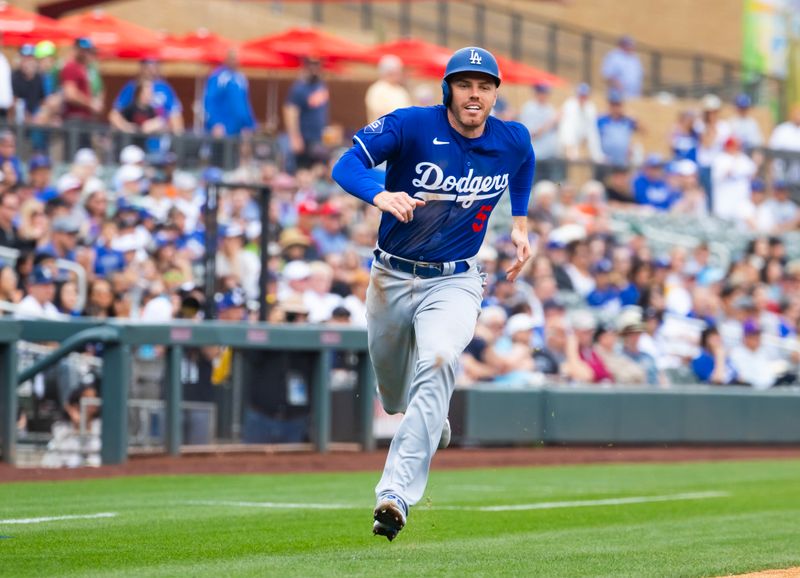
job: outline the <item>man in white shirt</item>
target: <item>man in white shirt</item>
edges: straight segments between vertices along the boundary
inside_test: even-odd
[[[524,103],[518,120],[530,131],[532,145],[536,154],[536,174],[537,180],[548,180],[556,182],[563,180],[564,176],[563,164],[556,160],[559,155],[558,131],[560,118],[560,114],[551,103],[551,89],[549,85],[542,83],[537,83],[534,87],[534,97]]]
[[[800,101],[792,106],[790,113],[789,120],[777,126],[773,131],[769,141],[769,148],[777,151],[800,152]],[[773,173],[775,178],[789,182],[796,186],[800,183],[800,161],[795,158],[782,158],[778,157],[773,164]]]
[[[730,136],[725,142],[723,151],[713,159],[711,168],[712,188],[712,211],[715,216],[742,224],[752,215],[753,211],[751,200],[751,181],[757,170],[755,162],[742,152],[740,143],[736,137]]]
[[[371,122],[399,108],[404,108],[412,106],[410,94],[403,84],[403,64],[401,59],[394,55],[385,55],[380,60],[378,66],[380,78],[368,88],[365,98],[367,113],[367,122]]]
[[[597,108],[590,99],[591,89],[588,84],[583,83],[577,86],[575,95],[564,102],[562,109],[561,121],[559,127],[559,140],[564,156],[570,160],[577,160],[581,158],[581,147],[585,146],[588,151],[588,155],[591,160],[598,163],[602,162],[604,158],[600,144],[600,139],[597,121]]]
[[[640,97],[642,92],[643,70],[641,62],[635,51],[635,43],[632,37],[624,36],[619,40],[618,47],[612,50],[605,56],[602,67],[602,74],[610,89],[619,91],[625,99]]]
[[[734,104],[736,108],[736,114],[727,121],[731,130],[731,134],[740,140],[745,151],[749,151],[755,148],[763,145],[763,138],[760,127],[754,118],[749,114],[752,106],[752,102],[749,96],[743,93],[738,95],[734,100]]]
[[[52,302],[55,296],[55,289],[53,273],[46,267],[40,265],[35,267],[28,280],[28,294],[17,306],[15,317],[19,319],[46,319],[57,320],[63,317]]]
[[[739,380],[750,385],[755,389],[762,390],[772,387],[776,380],[776,375],[772,365],[773,360],[769,356],[765,348],[761,347],[761,329],[755,321],[746,321],[743,325],[744,338],[743,343],[733,348],[730,357],[730,361],[737,373]]]

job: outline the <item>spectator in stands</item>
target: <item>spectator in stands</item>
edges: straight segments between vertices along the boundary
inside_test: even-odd
[[[113,126],[125,132],[168,130],[177,134],[182,133],[184,128],[181,103],[173,88],[160,74],[158,61],[153,58],[148,58],[141,61],[139,77],[131,80],[125,84],[116,98],[109,114],[109,120]],[[160,122],[152,122],[145,128],[142,123],[138,123],[130,118],[137,116],[129,112],[137,110],[150,110],[155,114],[148,119],[158,118]]]
[[[574,330],[575,344],[567,343],[567,359],[571,360],[569,372],[575,374],[575,379],[580,380],[577,375],[593,383],[613,382],[613,377],[594,348],[594,334],[598,324],[593,314],[585,310],[577,310],[572,313],[571,320],[572,329]],[[569,351],[576,348],[580,361],[573,359]],[[588,367],[589,372],[585,371]]]
[[[700,344],[700,350],[697,356],[691,362],[692,371],[700,382],[718,385],[727,385],[737,383],[737,373],[726,351],[718,330],[713,326],[709,326],[701,333]]]
[[[278,297],[279,303],[285,303],[292,299],[299,300],[302,304],[305,292],[309,289],[309,280],[311,271],[308,263],[302,260],[294,260],[285,264],[281,272],[281,276],[283,283],[279,284]]]
[[[355,326],[366,328],[366,296],[370,278],[370,274],[366,271],[362,269],[358,269],[352,278],[350,284],[351,293],[343,298],[342,304],[350,313],[351,324]]]
[[[743,325],[743,341],[732,350],[730,357],[730,361],[740,381],[751,386],[755,389],[760,390],[768,389],[774,385],[777,379],[777,375],[773,368],[773,360],[766,349],[762,344],[762,331],[757,321],[748,319]]]
[[[588,84],[583,83],[577,86],[575,96],[566,100],[562,107],[559,128],[559,141],[563,155],[569,160],[579,160],[587,157],[582,151],[584,147],[588,154],[588,158],[594,162],[599,163],[603,161],[603,156],[597,124],[597,111],[595,105],[590,99],[591,89]]]
[[[23,297],[22,291],[18,286],[18,280],[14,268],[0,260],[0,302],[3,302],[15,304],[20,302]],[[0,308],[0,316],[6,313]]]
[[[23,165],[17,154],[17,149],[16,138],[13,132],[7,129],[2,129],[0,132],[0,172],[2,172],[2,183],[4,187],[11,188],[23,182]]]
[[[661,211],[668,211],[673,204],[679,199],[675,191],[670,190],[665,179],[664,168],[665,164],[661,156],[657,154],[652,154],[647,157],[640,173],[634,179],[633,183],[634,197],[637,203]]]
[[[720,218],[730,220],[743,225],[752,214],[751,191],[751,183],[757,169],[754,161],[742,151],[740,141],[735,137],[730,135],[724,144],[724,150],[715,157],[712,164],[712,181],[713,199],[712,208],[714,215]]]
[[[18,231],[18,247],[25,251],[31,252],[38,246],[45,243],[49,239],[50,231],[50,223],[45,213],[45,205],[33,197],[24,202],[20,209],[20,215]]]
[[[84,316],[102,318],[111,318],[115,317],[115,310],[114,305],[115,297],[113,293],[112,287],[108,280],[103,278],[96,278],[89,285],[86,305],[83,314]]]
[[[61,467],[79,467],[84,466],[97,467],[101,465],[100,451],[101,447],[100,430],[101,432],[100,406],[95,404],[85,404],[85,431],[81,432],[81,400],[89,400],[99,398],[98,392],[94,384],[80,386],[72,391],[64,405],[65,419],[55,422],[52,427],[52,438],[48,443],[46,452],[42,459],[42,467],[56,468]]]
[[[77,307],[78,301],[78,290],[75,281],[67,281],[60,284],[58,288],[53,302],[59,312],[70,317],[75,317],[81,314]]]
[[[17,248],[19,244],[19,237],[17,228],[14,222],[20,207],[19,197],[14,193],[8,191],[0,194],[0,246],[12,248]]]
[[[80,228],[80,221],[71,216],[64,215],[56,218],[52,222],[52,231],[50,243],[43,246],[39,249],[40,253],[51,255],[57,258],[75,261],[76,255],[77,239]]]
[[[213,71],[206,82],[204,98],[205,124],[205,129],[214,137],[236,136],[253,132],[257,125],[250,100],[249,83],[246,77],[239,69],[239,60],[237,50],[231,49],[222,65]]]
[[[640,308],[631,308],[622,312],[618,319],[619,332],[623,342],[622,354],[637,364],[643,372],[647,384],[652,386],[661,385],[667,385],[665,377],[661,374],[656,365],[655,359],[640,349],[639,344],[640,338],[646,329],[642,319],[642,313]]]
[[[337,200],[329,200],[322,205],[320,209],[320,218],[319,223],[312,232],[312,236],[319,250],[321,256],[324,257],[332,253],[342,253],[348,246],[350,242],[346,234],[346,229],[343,220],[341,207]]]
[[[635,43],[632,37],[626,35],[620,38],[617,48],[613,49],[605,56],[602,66],[602,75],[607,83],[609,88],[620,92],[624,98],[638,98],[642,93],[642,84],[644,73],[641,61],[635,51]]]
[[[60,319],[61,315],[53,303],[55,295],[55,280],[50,268],[40,265],[34,268],[32,273],[27,280],[26,286],[27,294],[18,305],[15,315],[17,319]]]
[[[135,86],[129,103],[120,109],[114,108],[109,114],[109,121],[114,129],[129,133],[154,133],[166,131],[168,127],[167,121],[159,112],[153,104],[154,94],[155,96],[153,80],[141,79]]]
[[[50,159],[46,156],[38,154],[31,157],[28,168],[28,184],[31,188],[33,197],[45,203],[59,194],[52,184],[52,165]]]
[[[508,318],[505,328],[505,335],[496,340],[493,347],[494,353],[500,362],[501,372],[495,376],[494,382],[512,386],[520,386],[536,384],[535,365],[531,343],[535,326],[535,319],[527,313],[518,313]]]
[[[596,283],[594,289],[588,294],[586,298],[588,305],[608,315],[615,315],[621,308],[621,293],[619,288],[612,280],[613,263],[609,260],[604,258],[591,265],[591,270]]]
[[[798,209],[797,203],[792,199],[789,185],[784,181],[773,181],[773,187],[774,197],[767,201],[776,224],[776,228],[771,231],[766,231],[773,233],[783,233],[797,229],[800,224],[800,209]]]
[[[329,99],[329,91],[321,76],[321,62],[317,59],[308,57],[304,62],[304,69],[302,75],[292,86],[283,109],[284,122],[287,130],[291,152],[295,155],[296,168],[307,168],[326,156],[322,140],[323,132],[328,123]]]
[[[771,204],[768,199],[765,184],[759,179],[754,179],[751,184],[751,196],[752,212],[746,217],[745,221],[748,229],[756,233],[767,234],[776,231],[777,224],[776,215]]]
[[[35,49],[32,44],[25,44],[19,48],[20,63],[18,67],[12,74],[13,93],[16,100],[23,103],[21,107],[24,116],[15,120],[19,122],[33,122],[45,97],[43,80],[39,72],[34,54]]]
[[[506,368],[501,358],[495,353],[494,345],[503,335],[507,319],[506,311],[502,307],[496,306],[488,306],[481,310],[476,326],[475,335],[462,354],[460,360],[460,368],[462,373],[459,382],[469,385],[479,382],[493,380],[495,376],[503,372]]]
[[[671,207],[670,212],[702,219],[708,216],[708,207],[705,192],[700,185],[697,178],[698,170],[696,163],[689,159],[683,159],[673,162],[673,169],[677,179],[677,186],[675,190],[678,194],[678,198]]]
[[[728,120],[732,135],[740,141],[745,152],[751,153],[753,149],[762,146],[764,141],[760,128],[757,122],[750,113],[752,105],[752,99],[746,94],[743,93],[736,96],[734,103],[736,110],[736,114]]]
[[[800,151],[800,101],[791,106],[788,120],[775,127],[770,137],[769,144],[769,148],[784,151]]]
[[[220,249],[216,256],[216,273],[219,280],[230,276],[236,285],[241,286],[249,299],[258,299],[259,292],[258,285],[261,263],[258,257],[252,252],[244,249],[245,231],[237,224],[229,225],[222,231]]]
[[[529,131],[532,144],[536,153],[536,179],[558,182],[565,178],[565,167],[559,159],[559,130],[560,112],[551,104],[551,88],[549,84],[543,83],[538,83],[533,86],[534,97],[525,102],[521,110],[519,120]]]
[[[695,124],[695,129],[700,136],[700,141],[697,151],[696,161],[699,168],[699,179],[708,196],[709,209],[713,211],[713,196],[716,192],[712,186],[711,167],[717,155],[721,153],[725,143],[731,134],[730,125],[725,121],[720,119],[720,114],[722,102],[715,94],[706,94],[702,100],[702,116]]]
[[[684,110],[679,112],[677,121],[670,138],[670,146],[675,160],[687,159],[696,162],[697,158],[698,149],[700,142],[700,134],[696,126],[696,117],[694,112],[690,110]]]
[[[403,61],[395,55],[384,55],[378,63],[379,79],[369,86],[366,92],[365,99],[367,114],[367,123],[372,122],[385,115],[390,113],[399,108],[404,108],[412,106],[411,97],[403,82]]]
[[[65,63],[60,74],[60,86],[62,87],[64,103],[63,116],[65,122],[73,121],[81,122],[93,119],[102,111],[103,103],[101,98],[94,97],[89,75],[89,65],[94,47],[93,43],[87,38],[78,38],[75,43],[75,52],[73,58]],[[87,133],[82,133],[81,146],[89,146]]]
[[[566,248],[566,253],[568,261],[563,267],[563,270],[569,280],[569,285],[559,285],[560,289],[574,291],[582,297],[588,296],[595,287],[595,281],[591,273],[591,258],[588,243],[584,240],[576,240],[569,243]],[[555,278],[559,279],[558,274]]]
[[[625,114],[623,93],[616,89],[611,89],[608,94],[609,113],[598,118],[598,128],[601,147],[605,157],[605,162],[617,166],[626,166],[631,164],[633,151],[633,138],[635,133],[640,130],[639,126],[636,120]]]
[[[12,86],[12,72],[10,64],[5,55],[0,50],[0,122],[4,121],[8,122],[14,119],[9,116],[13,108],[14,98]],[[2,45],[2,31],[0,31],[0,45]]]
[[[614,384],[627,385],[640,385],[646,383],[646,375],[644,369],[637,363],[627,356],[621,353],[618,346],[618,334],[613,326],[600,324],[594,332],[594,350],[603,363],[611,372]]]
[[[314,261],[309,266],[308,289],[303,296],[304,302],[309,311],[308,319],[309,323],[321,323],[330,320],[333,309],[342,304],[342,297],[331,292],[333,280],[333,268],[323,261]]]

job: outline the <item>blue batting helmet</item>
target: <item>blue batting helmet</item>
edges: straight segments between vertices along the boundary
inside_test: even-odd
[[[451,94],[448,82],[449,78],[453,75],[462,72],[478,72],[486,74],[492,77],[498,87],[501,82],[499,68],[496,59],[488,50],[478,47],[466,47],[456,51],[448,62],[442,82],[443,102],[447,107],[451,99]]]

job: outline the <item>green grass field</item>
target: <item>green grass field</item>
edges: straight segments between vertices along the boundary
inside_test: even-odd
[[[434,471],[424,501],[412,510],[408,525],[393,543],[371,535],[372,488],[378,473],[337,474],[139,477],[67,482],[37,482],[0,485],[0,576],[453,576],[710,576],[800,565],[800,461],[757,461],[664,465],[619,465]],[[97,515],[102,517],[42,521],[38,518]]]

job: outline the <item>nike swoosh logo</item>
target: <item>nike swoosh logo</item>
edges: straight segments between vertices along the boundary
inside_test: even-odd
[[[443,145],[450,144],[450,142],[448,141],[442,141],[438,140],[438,136],[433,139],[433,144],[436,145]]]

